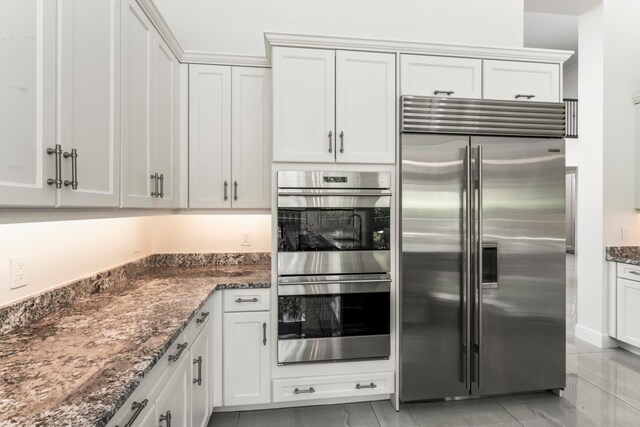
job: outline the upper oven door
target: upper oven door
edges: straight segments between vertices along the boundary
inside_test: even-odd
[[[391,193],[387,190],[305,189],[280,189],[278,197],[278,275],[380,273],[390,271],[390,238],[391,220],[390,215]]]

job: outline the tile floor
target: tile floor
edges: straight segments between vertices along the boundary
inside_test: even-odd
[[[243,412],[214,413],[208,427],[326,427],[341,426],[366,427],[480,426],[640,426],[640,357],[620,349],[602,350],[578,339],[573,334],[576,318],[576,286],[575,257],[567,254],[567,386],[564,398],[559,398],[550,393],[542,393],[462,401],[407,404],[402,405],[400,412],[396,412],[388,401]]]

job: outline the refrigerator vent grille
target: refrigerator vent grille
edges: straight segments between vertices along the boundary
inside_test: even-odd
[[[564,138],[566,122],[564,103],[461,99],[415,96],[402,96],[402,132],[411,133],[459,134],[472,135],[497,135]]]

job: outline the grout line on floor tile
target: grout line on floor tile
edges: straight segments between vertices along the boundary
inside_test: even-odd
[[[572,372],[576,375],[581,379],[589,383],[605,392],[605,393],[610,395],[621,402],[629,406],[638,411],[640,411],[640,407],[634,404],[627,401],[621,397],[607,390],[598,384],[591,380],[584,377],[578,373],[576,372]]]
[[[524,427],[524,424],[513,414],[503,405],[495,398],[492,398],[492,400],[498,404],[501,407],[520,425]]]
[[[379,427],[382,427],[382,425],[374,408],[371,401],[368,402],[373,413],[375,417]],[[395,411],[395,408],[394,409]]]

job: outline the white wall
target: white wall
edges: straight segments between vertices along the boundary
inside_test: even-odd
[[[578,206],[577,233],[578,324],[576,328],[576,336],[598,345],[606,333],[606,276],[604,256],[603,195],[604,166],[603,161],[604,145],[603,147],[604,58],[603,3],[599,3],[579,17],[580,78],[578,84],[578,97],[580,101],[579,128],[580,137],[578,185],[577,202]]]
[[[640,217],[635,208],[634,198],[635,192],[635,109],[631,98],[640,91],[640,49],[636,43],[640,38],[640,26],[637,21],[640,16],[640,0],[605,0],[604,7],[605,39],[604,56],[604,237],[606,246],[623,245],[640,245]],[[622,240],[620,228],[626,228],[628,232],[628,240]]]
[[[46,222],[0,225],[0,306],[41,292],[151,254],[151,222],[145,217],[138,218],[124,218]],[[29,285],[25,287],[13,290],[9,290],[10,276],[10,258],[25,256]]]
[[[195,0],[154,0],[161,13],[184,48],[190,50],[220,53],[265,56],[263,32],[276,32],[398,40],[406,40],[439,43],[523,47],[523,0],[407,0],[385,1],[355,0],[217,0],[213,1]]]
[[[153,217],[153,253],[200,253],[223,252],[271,252],[271,215],[219,215],[181,215]],[[242,232],[249,232],[251,236],[251,246],[241,246]]]

